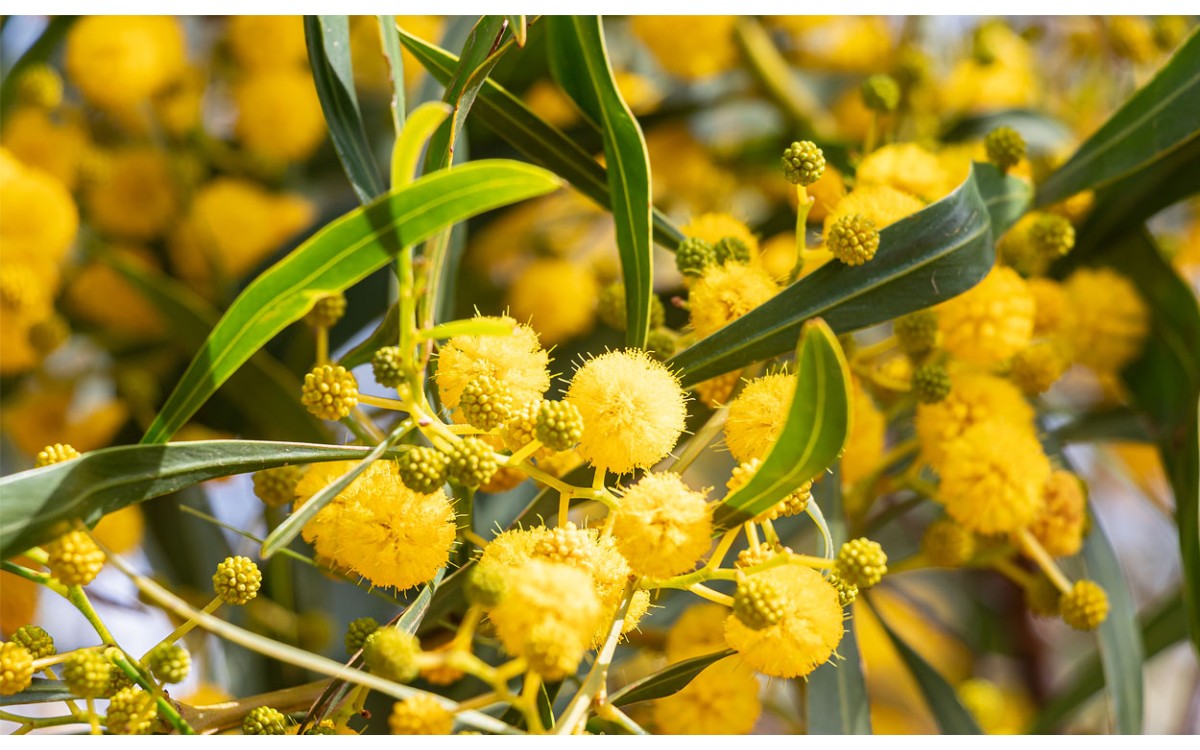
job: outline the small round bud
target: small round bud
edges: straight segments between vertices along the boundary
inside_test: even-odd
[[[878,543],[865,538],[861,538],[845,542],[841,547],[837,557],[837,571],[841,578],[861,589],[867,589],[878,583],[887,572],[887,556]]]
[[[255,562],[245,556],[228,557],[218,565],[212,579],[215,592],[226,604],[243,605],[255,598],[262,582],[262,575]]]
[[[857,586],[845,580],[840,576],[835,568],[829,571],[827,582],[838,591],[840,605],[844,608],[852,604],[857,598],[859,590]]]
[[[736,568],[747,568],[756,566],[766,562],[779,555],[792,554],[793,550],[781,544],[772,545],[764,542],[756,545],[752,545],[739,552],[734,564]]]
[[[19,644],[28,650],[34,659],[40,659],[55,655],[57,652],[55,642],[48,632],[39,626],[30,624],[22,626],[15,631],[12,641]]]
[[[937,567],[959,567],[971,559],[975,555],[976,543],[975,536],[969,529],[950,519],[940,519],[929,525],[922,538],[921,549],[926,558]]]
[[[462,392],[458,407],[468,424],[478,429],[489,431],[501,425],[511,414],[513,407],[512,396],[507,386],[501,381],[489,375],[482,375],[469,382]]]
[[[102,569],[106,558],[104,554],[88,534],[77,529],[63,535],[46,546],[48,557],[48,565],[53,575],[66,586],[85,586],[91,583]]]
[[[41,354],[46,355],[55,351],[70,339],[70,328],[65,318],[57,314],[53,314],[33,325],[29,330],[29,341],[32,347]]]
[[[305,467],[301,465],[287,465],[259,471],[253,474],[253,492],[266,506],[274,508],[284,506],[294,501],[296,487],[304,473]]]
[[[1078,580],[1070,591],[1062,595],[1061,602],[1061,615],[1063,620],[1074,629],[1082,631],[1094,631],[1106,620],[1109,609],[1108,598],[1103,588],[1093,581],[1087,580]]]
[[[314,328],[331,328],[344,316],[347,305],[347,301],[343,293],[339,292],[334,294],[324,296],[317,299],[313,306],[305,316],[305,323]]]
[[[17,100],[23,104],[50,110],[55,109],[62,104],[64,87],[62,78],[52,66],[44,63],[38,63],[27,66],[20,74],[17,80]]]
[[[111,696],[105,719],[105,724],[110,733],[118,735],[144,735],[151,734],[155,726],[157,717],[157,706],[154,696],[138,687],[125,687]]]
[[[244,735],[284,735],[287,731],[287,720],[283,713],[273,708],[266,706],[260,706],[253,709],[243,718],[242,731]]]
[[[1038,254],[1047,259],[1053,259],[1067,255],[1075,245],[1075,231],[1069,220],[1059,214],[1045,213],[1037,217],[1029,229],[1029,238]]]
[[[374,379],[382,386],[394,389],[399,387],[404,381],[404,372],[402,366],[402,355],[399,346],[390,346],[381,348],[375,352],[371,361]]]
[[[1002,171],[1007,172],[1024,158],[1026,153],[1026,143],[1020,134],[1010,127],[1002,126],[993,130],[985,137],[984,142],[988,160]]]
[[[318,418],[335,421],[347,416],[358,403],[358,391],[357,382],[353,374],[340,365],[319,365],[306,375],[302,389],[302,402],[311,413]]]
[[[112,670],[118,669],[101,654],[94,650],[74,652],[65,660],[62,671],[63,681],[73,694],[81,698],[99,698],[108,694]]]
[[[31,684],[34,671],[33,665],[34,657],[27,648],[16,642],[5,642],[0,647],[0,696],[14,695],[23,691]]]
[[[364,639],[363,652],[365,662],[372,672],[382,677],[404,683],[414,680],[420,673],[415,659],[420,652],[420,646],[416,637],[395,627],[381,627]]]
[[[306,729],[303,733],[304,735],[319,736],[334,736],[338,735],[337,728],[331,720],[323,720],[317,725]]]
[[[885,74],[877,74],[869,77],[862,82],[861,91],[864,103],[868,110],[880,113],[886,113],[893,112],[899,104],[901,93],[899,85],[892,77]]]
[[[871,220],[860,214],[853,214],[839,219],[830,227],[826,240],[827,249],[840,261],[851,266],[862,265],[874,257],[879,247],[880,236]]]
[[[819,181],[824,174],[826,163],[822,150],[810,141],[792,142],[784,152],[781,160],[785,177],[790,183],[807,186]]]
[[[536,418],[542,399],[539,398],[528,403],[516,410],[505,424],[501,433],[506,447],[513,452],[519,451],[535,439]]]
[[[752,630],[762,630],[779,622],[785,613],[785,609],[781,593],[764,577],[739,575],[739,578],[732,609],[735,617]]]
[[[936,363],[929,363],[916,368],[913,372],[911,381],[913,393],[920,403],[929,404],[941,402],[949,395],[951,388],[951,378],[943,365]]]
[[[543,400],[540,405],[537,413],[535,433],[538,440],[554,451],[568,450],[578,443],[583,434],[584,426],[582,417],[577,407],[570,402],[562,401]]]
[[[481,439],[473,437],[466,437],[452,446],[449,453],[448,476],[451,482],[465,488],[476,488],[488,482],[498,469],[498,464],[494,453],[489,445]]]
[[[68,444],[58,443],[48,446],[38,453],[35,462],[35,467],[38,468],[55,464],[80,457],[82,455],[78,451]]]
[[[453,728],[454,716],[429,694],[421,693],[395,703],[389,719],[389,727],[392,734],[401,735],[449,735]]]
[[[696,277],[702,275],[707,268],[715,264],[715,249],[712,244],[698,237],[688,237],[677,248],[675,255],[676,267],[682,275]]]
[[[363,617],[350,622],[345,635],[344,644],[347,655],[352,655],[362,649],[365,641],[370,635],[379,629],[379,624],[373,617]]]
[[[1031,577],[1024,590],[1026,607],[1035,615],[1044,618],[1057,617],[1061,614],[1062,594],[1052,580],[1043,573],[1039,573]]]
[[[674,332],[667,328],[660,327],[651,330],[647,338],[645,348],[656,360],[665,361],[675,353],[677,346],[677,338]]]
[[[103,697],[110,698],[122,690],[133,687],[135,684],[126,672],[113,662],[113,656],[116,649],[106,649],[105,656],[109,661],[112,667],[109,673],[109,681],[104,693]]]
[[[145,658],[145,662],[154,676],[164,683],[175,684],[183,682],[187,677],[190,671],[191,662],[189,652],[179,644],[161,643],[151,650]]]
[[[473,606],[479,606],[489,608],[496,606],[503,598],[507,588],[506,581],[503,575],[492,567],[476,565],[470,571],[464,585],[464,591],[467,601]]]
[[[403,484],[411,490],[420,494],[430,494],[441,488],[447,482],[449,459],[446,455],[431,447],[413,447],[401,454],[398,460],[398,472]]]
[[[938,335],[938,323],[936,313],[930,309],[925,309],[908,314],[895,320],[893,330],[901,349],[911,357],[920,357],[934,349],[937,345]]]
[[[751,259],[750,249],[741,239],[731,236],[721,238],[714,246],[714,257],[717,265],[723,265],[730,262],[748,264]]]

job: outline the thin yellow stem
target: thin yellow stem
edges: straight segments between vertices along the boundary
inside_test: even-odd
[[[534,454],[539,449],[542,447],[542,443],[535,439],[511,455],[507,460],[507,465],[511,467],[517,466]]]
[[[1072,584],[1050,556],[1028,529],[1023,529],[1017,533],[1018,541],[1023,552],[1036,563],[1062,593],[1067,593],[1072,589]]]
[[[570,500],[572,495],[568,492],[560,492],[559,506],[557,524],[558,527],[563,527],[568,523]]]
[[[358,397],[359,403],[379,408],[402,412],[409,412],[410,408],[408,404],[400,400],[360,393]]]
[[[155,648],[164,644],[169,644],[174,643],[184,637],[199,624],[198,618],[191,618],[183,623],[174,631],[162,640],[142,656],[142,661]],[[201,611],[204,614],[211,615],[223,604],[223,600],[218,596],[209,602]]]
[[[794,282],[802,273],[807,254],[807,219],[815,200],[807,194],[805,185],[797,183],[796,188],[798,201],[795,244],[796,248],[796,259],[789,278],[789,283]]]
[[[97,715],[96,713],[94,699],[90,697],[86,699],[87,716],[90,727],[90,735],[100,735],[101,733]]]
[[[733,598],[709,588],[701,583],[698,583],[688,587],[688,590],[706,600],[728,607],[733,607]]]
[[[315,329],[316,357],[317,365],[326,365],[329,361],[329,344],[328,327],[320,326]]]
[[[705,567],[708,568],[719,568],[725,557],[738,535],[741,529],[735,528],[726,532],[719,542]]]

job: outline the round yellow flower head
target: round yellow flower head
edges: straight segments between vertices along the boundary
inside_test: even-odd
[[[1027,394],[1032,396],[1045,392],[1062,376],[1069,364],[1068,359],[1061,350],[1061,345],[1055,341],[1040,341],[1018,352],[1012,359],[1010,377]]]
[[[6,114],[3,130],[3,139],[5,147],[26,166],[42,170],[56,178],[69,190],[75,188],[85,153],[89,146],[87,133],[83,123],[70,118],[60,122],[44,109],[26,106],[14,109],[11,114]],[[27,76],[27,72],[22,74],[22,81]],[[40,66],[49,71],[49,66]]]
[[[842,485],[848,487],[874,471],[882,457],[886,438],[886,420],[869,392],[864,388],[857,378],[852,378],[851,419],[850,430],[840,464]]]
[[[948,445],[939,472],[941,476],[940,494],[949,515],[970,530],[982,534],[1011,533],[1034,522],[1043,507],[1042,489],[1050,475],[1050,465],[1037,440],[1029,431],[1005,421],[989,421],[974,425]]]
[[[720,213],[704,213],[694,218],[680,228],[686,237],[700,239],[714,246],[726,237],[732,237],[738,240],[749,250],[752,261],[758,257],[760,250],[757,238],[745,223],[728,214]]]
[[[547,679],[560,678],[573,671],[586,652],[596,630],[601,624],[603,609],[588,574],[568,564],[531,559],[520,565],[502,568],[506,579],[505,593],[498,605],[488,611],[501,643],[510,654],[527,658],[532,668]]]
[[[881,230],[897,221],[921,210],[924,206],[921,200],[907,193],[887,185],[874,184],[858,187],[839,202],[834,210],[825,217],[824,232],[827,241],[831,230],[838,221],[848,216],[861,215],[872,223],[877,230]]]
[[[377,586],[407,589],[429,580],[446,564],[456,531],[453,508],[441,488],[429,494],[416,494],[402,483],[395,461],[375,462],[308,522],[302,532],[304,539],[314,545],[318,554],[368,579]],[[351,461],[313,464],[297,485],[298,507],[354,465]]]
[[[0,245],[4,247],[5,267],[18,261],[28,264],[35,276],[45,284],[57,283],[58,267],[74,241],[79,221],[76,206],[65,186],[47,172],[23,166],[4,149],[0,149],[0,204],[5,208],[0,213]]]
[[[157,707],[154,695],[137,687],[130,686],[119,690],[110,700],[105,719],[106,726],[111,734],[122,735],[147,735],[152,733],[157,717]]]
[[[235,86],[233,94],[238,113],[235,129],[238,138],[247,148],[268,158],[284,162],[306,160],[325,139],[326,125],[311,74],[304,68],[292,68],[251,72]]]
[[[227,41],[233,57],[244,69],[255,70],[308,66],[308,60],[302,16],[253,15],[249,16],[232,16],[228,18]]]
[[[932,564],[942,567],[959,567],[972,558],[976,550],[976,539],[972,532],[950,518],[944,518],[931,523],[927,528],[921,540],[921,551]]]
[[[826,237],[826,247],[836,259],[850,266],[862,265],[874,258],[880,243],[880,235],[871,220],[860,214],[853,214],[842,217],[830,227]]]
[[[1023,279],[1012,268],[996,267],[976,287],[944,303],[937,308],[943,347],[952,354],[966,362],[982,365],[992,365],[1006,360],[1031,343],[1035,312],[1034,299]]]
[[[183,32],[178,20],[170,16],[88,16],[75,23],[68,34],[65,55],[65,67],[70,78],[88,101],[106,109],[119,110],[134,106],[161,90],[176,78],[185,65],[185,46]]]
[[[685,397],[677,377],[662,364],[641,350],[631,349],[607,352],[588,360],[576,370],[564,399],[575,405],[583,419],[585,429],[577,449],[582,457],[597,468],[622,474],[641,468],[648,468],[667,456],[675,446],[686,425]]]
[[[738,59],[739,53],[734,38],[735,16],[639,16],[631,18],[631,30],[650,50],[661,66],[670,73],[687,80],[703,79],[732,68]]]
[[[245,556],[232,556],[219,563],[212,578],[214,590],[225,603],[236,605],[245,605],[256,597],[262,583],[262,574],[256,563]]]
[[[15,642],[5,642],[0,647],[0,695],[7,696],[14,695],[22,691],[30,685],[34,671],[33,666],[33,656],[24,646]]]
[[[553,346],[590,331],[594,324],[596,306],[599,296],[599,287],[593,274],[583,265],[564,259],[551,258],[534,260],[520,274],[509,289],[507,299],[510,314],[518,320],[528,321],[546,345]]]
[[[1007,421],[1031,433],[1034,412],[1014,385],[1006,380],[985,374],[973,373],[953,373],[951,391],[943,401],[930,404],[918,404],[915,425],[922,456],[936,470],[940,470],[947,446],[973,425],[988,421],[999,420]]]
[[[665,734],[718,735],[748,734],[754,727],[761,712],[758,681],[753,672],[735,659],[727,658],[708,667],[679,692],[655,702],[653,712],[656,729]]]
[[[1067,316],[1068,304],[1066,294],[1061,284],[1053,280],[1039,277],[1028,280],[1027,286],[1035,301],[1035,313],[1033,335],[1037,337],[1054,336],[1059,333]]]
[[[1107,595],[1103,588],[1092,580],[1080,580],[1075,582],[1071,590],[1062,595],[1061,602],[1061,616],[1068,625],[1077,630],[1090,631],[1096,630],[1106,619],[1110,607]]]
[[[700,603],[687,608],[671,627],[666,638],[665,651],[668,661],[673,663],[710,653],[726,648],[724,632],[724,623],[730,609],[720,605],[705,603]]]
[[[322,419],[334,421],[347,417],[358,403],[358,393],[357,382],[353,374],[340,365],[325,364],[316,367],[306,375],[301,392],[301,401],[311,414]]]
[[[1132,283],[1116,272],[1109,269],[1078,269],[1065,282],[1064,287],[1068,300],[1068,310],[1066,328],[1076,359],[1081,363],[1103,373],[1116,373],[1139,355],[1148,329],[1149,317],[1146,305]]]
[[[934,201],[944,196],[949,178],[937,156],[916,143],[898,143],[881,147],[864,157],[856,172],[858,186],[881,185],[897,189],[926,201]]]
[[[635,573],[639,575],[664,578],[689,571],[710,547],[712,531],[711,511],[703,494],[689,489],[676,473],[648,474],[627,490],[616,510],[613,531],[618,548]]]
[[[179,212],[181,200],[175,178],[166,154],[156,149],[147,147],[135,147],[122,150],[112,155],[109,166],[102,178],[89,182],[86,187],[84,204],[90,219],[101,232],[120,237],[143,241],[155,239],[166,231]]]
[[[105,555],[87,533],[77,530],[72,530],[52,541],[46,547],[51,574],[66,586],[85,586],[91,583],[102,569],[106,559]]]
[[[1044,508],[1030,528],[1031,532],[1049,554],[1055,557],[1073,556],[1081,548],[1086,516],[1085,508],[1086,504],[1085,486],[1080,478],[1072,472],[1060,469],[1052,472],[1043,489]]]
[[[689,292],[690,322],[698,337],[705,337],[764,303],[778,292],[778,288],[771,276],[762,267],[732,262],[708,268],[700,279],[693,284]]]
[[[788,678],[805,676],[832,656],[843,635],[843,612],[838,593],[817,571],[798,565],[785,565],[754,574],[769,582],[780,597],[784,613],[777,623],[756,631],[748,627],[731,614],[726,620],[725,633],[727,644],[739,652],[748,666],[770,676]]]
[[[988,680],[980,678],[972,678],[962,683],[957,690],[959,699],[985,733],[997,735],[1021,734],[1026,732],[1028,728],[1027,708],[1022,705],[1024,696],[1018,696]]]
[[[454,715],[440,704],[432,695],[421,693],[395,703],[389,719],[389,727],[392,734],[403,735],[449,735],[453,729]]]
[[[35,462],[35,467],[39,468],[78,458],[82,455],[69,444],[57,443],[48,446],[37,454]]]
[[[542,397],[550,385],[549,356],[539,343],[538,336],[528,325],[519,325],[510,317],[500,319],[515,326],[512,334],[505,336],[467,335],[453,337],[440,350],[435,378],[443,404],[450,409],[457,408],[465,388],[475,379],[485,375],[495,378],[506,386],[514,404],[521,405]]]
[[[795,389],[796,381],[794,374],[776,373],[763,376],[750,381],[734,401],[729,405],[727,421],[724,428],[725,442],[735,460],[743,463],[758,459],[764,459],[776,441],[785,421]]]

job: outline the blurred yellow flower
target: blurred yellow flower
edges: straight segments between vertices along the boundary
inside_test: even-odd
[[[238,138],[248,149],[268,158],[286,162],[306,160],[324,140],[326,131],[325,121],[310,72],[304,69],[273,69],[249,73],[234,86],[233,96],[238,112],[235,128]]]
[[[183,32],[178,19],[170,16],[88,16],[75,23],[68,34],[65,56],[67,74],[88,101],[102,108],[116,110],[130,107],[151,97],[175,78],[185,63],[185,50]]]
[[[905,192],[890,186],[876,184],[859,187],[849,193],[825,219],[824,230],[826,238],[831,227],[841,218],[860,214],[871,221],[877,230],[881,230],[887,226],[922,209],[925,204],[919,199]]]
[[[536,259],[521,272],[508,290],[507,301],[509,314],[517,320],[530,325],[537,331],[544,346],[553,346],[590,331],[594,324],[599,289],[595,276],[587,269],[567,259]]]
[[[72,403],[75,395],[74,383],[56,382],[39,389],[28,388],[15,395],[6,405],[0,421],[11,439],[21,451],[32,457],[48,445],[60,442],[73,445],[81,454],[109,445],[128,418],[128,409],[122,400],[110,399],[82,408]]]
[[[662,67],[671,74],[689,80],[703,79],[730,69],[737,62],[739,53],[734,38],[735,16],[636,16],[631,19],[631,30],[650,50]]]
[[[6,117],[0,141],[11,154],[27,166],[40,169],[53,176],[68,189],[73,189],[77,181],[80,165],[88,145],[88,135],[74,115],[65,115],[58,119],[43,109],[35,107],[22,107]]]
[[[150,335],[162,332],[163,324],[159,311],[120,273],[102,260],[91,260],[75,274],[66,290],[65,305],[72,315],[102,328],[134,334]],[[113,255],[130,264],[152,272],[160,271],[152,253],[140,247],[119,246],[111,249]]]
[[[63,184],[42,170],[24,166],[6,150],[0,149],[0,220],[0,248],[5,263],[24,262],[36,271],[44,284],[53,287],[57,282],[59,268],[74,240],[79,222],[76,206]]]
[[[306,68],[308,60],[302,16],[266,15],[233,16],[228,19],[227,41],[233,57],[243,68],[254,71],[281,68]]]
[[[948,181],[947,176],[937,155],[914,143],[899,143],[881,147],[865,157],[859,164],[856,174],[857,185],[885,185],[904,191],[927,202],[936,200],[944,195]]]
[[[115,237],[138,241],[150,241],[164,234],[180,211],[181,198],[177,177],[166,153],[151,147],[134,146],[125,148],[113,153],[101,175],[85,186],[84,205],[88,218],[98,231]]]

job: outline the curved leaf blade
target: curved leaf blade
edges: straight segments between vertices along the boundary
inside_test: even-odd
[[[483,212],[552,191],[560,185],[558,178],[539,168],[506,160],[485,160],[428,175],[338,219],[323,228],[252,282],[237,298],[214,329],[143,438],[142,443],[163,443],[253,354],[287,326],[301,318],[318,297],[342,291],[389,262],[401,247],[422,241],[443,228]]]
[[[683,384],[691,385],[789,350],[805,320],[820,316],[837,332],[849,332],[942,302],[971,288],[987,274],[994,262],[993,211],[1001,226],[1015,215],[1029,189],[1023,181],[1002,175],[991,165],[975,163],[966,181],[947,197],[882,230],[880,248],[874,260],[860,268],[832,262],[796,282],[770,300],[672,358],[668,364],[683,371]]]
[[[567,92],[589,119],[600,127],[603,139],[609,190],[624,280],[627,318],[626,346],[643,347],[649,332],[653,279],[651,213],[652,198],[649,159],[641,128],[619,91],[608,56],[601,20],[599,16],[550,16],[548,40],[551,70],[560,86]]]
[[[1194,32],[1146,85],[1139,90],[1098,130],[1079,148],[1071,159],[1040,184],[1036,204],[1042,206],[1055,203],[1083,190],[1099,187],[1138,170],[1163,158],[1195,136],[1200,122],[1200,33]]]
[[[610,696],[610,702],[617,707],[621,707],[642,701],[669,697],[683,689],[708,666],[736,653],[732,648],[684,660],[623,687]]]
[[[804,324],[796,352],[796,384],[785,422],[777,439],[760,467],[746,484],[726,497],[713,514],[714,526],[719,529],[732,528],[764,512],[804,482],[811,480],[833,463],[844,447],[848,435],[851,397],[849,368],[837,339],[828,325],[818,319]]]
[[[0,478],[0,496],[3,500],[3,512],[0,516],[0,560],[52,538],[58,525],[76,518],[92,525],[104,515],[132,504],[175,492],[208,480],[285,465],[362,458],[370,449],[358,447],[260,441],[220,440],[154,445],[119,446],[90,452],[73,460]]]
[[[382,50],[388,63],[388,70],[393,89],[390,104],[394,132],[399,137],[404,130],[407,109],[402,52],[394,15],[378,15],[377,19],[380,26]]]

